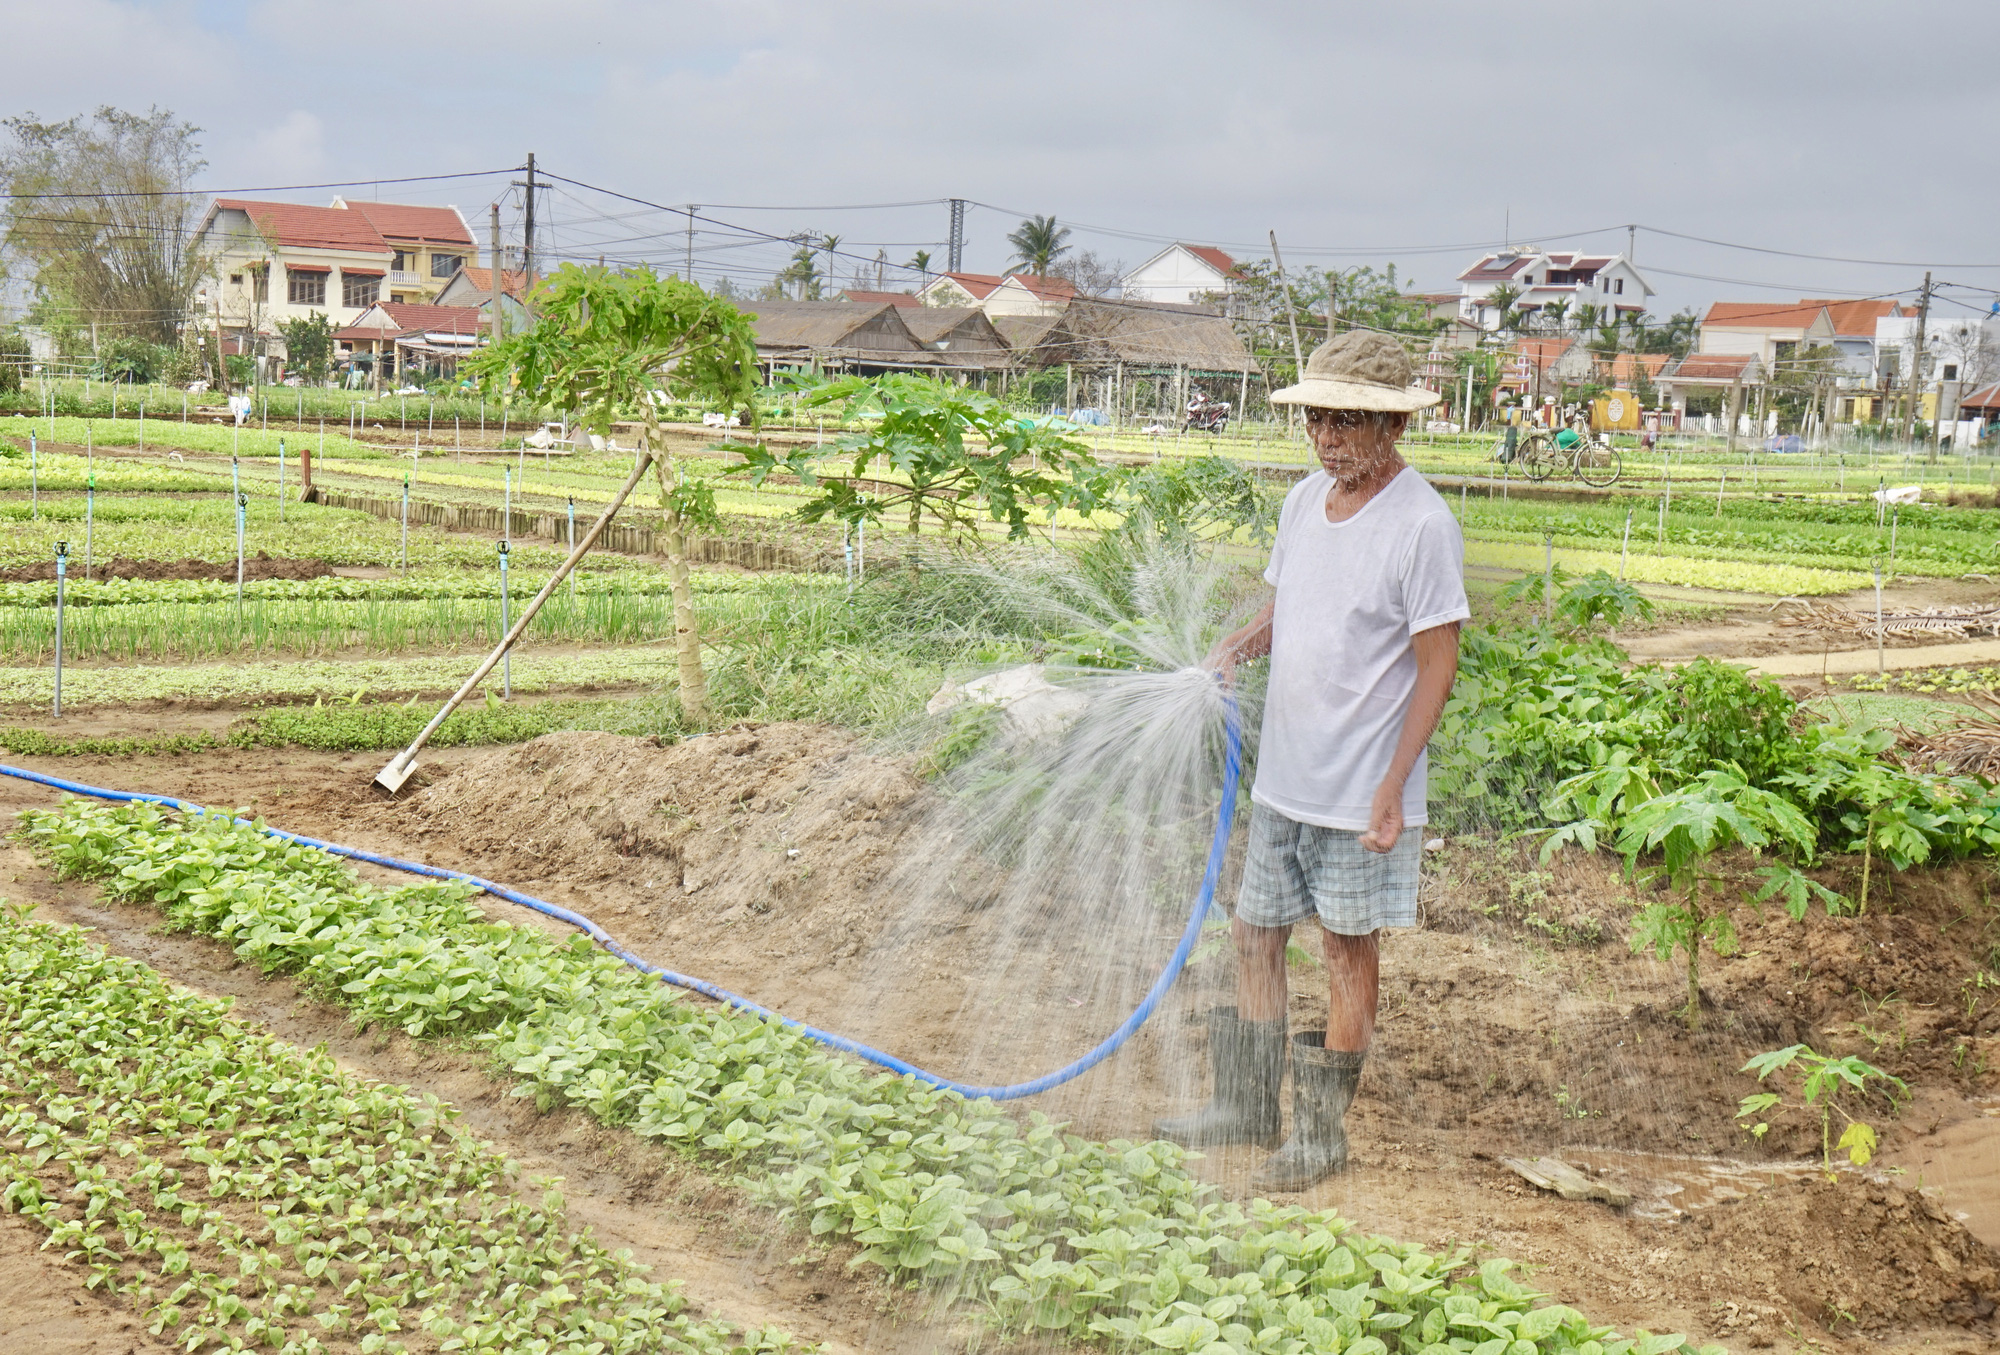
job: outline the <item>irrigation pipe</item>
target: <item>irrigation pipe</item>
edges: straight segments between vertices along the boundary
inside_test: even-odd
[[[422,876],[467,882],[484,892],[572,925],[629,967],[782,1025],[815,1041],[929,1085],[973,1099],[1010,1100],[1042,1093],[1072,1080],[1115,1054],[1152,1014],[1185,967],[1200,936],[1214,898],[1231,833],[1240,778],[1242,738],[1239,707],[1233,692],[1224,688],[1226,750],[1222,791],[1203,879],[1180,940],[1162,972],[1139,1004],[1107,1038],[1075,1061],[1029,1081],[999,1086],[974,1086],[946,1078],[853,1039],[793,1019],[705,980],[656,966],[627,950],[587,916],[468,873],[399,859],[300,835],[239,818],[234,823],[255,827],[272,837],[332,854]],[[186,813],[207,814],[207,809],[173,797],[100,788],[12,766],[0,765],[0,773],[79,795],[120,802],[163,804]]]

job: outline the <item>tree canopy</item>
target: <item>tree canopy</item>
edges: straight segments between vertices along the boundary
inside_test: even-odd
[[[900,512],[913,536],[927,515],[952,535],[971,536],[981,516],[1006,524],[1009,539],[1027,537],[1032,514],[1040,512],[1051,519],[1059,508],[1088,513],[1102,505],[1118,479],[1111,468],[1100,466],[1083,443],[1060,431],[1019,416],[983,392],[926,376],[892,373],[878,378],[853,377],[803,385],[802,409],[837,403],[881,416],[827,449],[797,448],[782,459],[762,446],[739,448],[748,458],[743,470],[759,484],[774,471],[791,474],[816,492],[799,510],[803,520],[878,521]],[[853,457],[848,474],[830,474],[815,462],[829,452]]]
[[[538,323],[478,351],[460,369],[503,397],[520,390],[593,431],[608,433],[612,421],[649,408],[654,393],[730,407],[753,406],[757,379],[754,331],[734,305],[674,276],[659,277],[648,266],[622,272],[601,266],[564,265],[537,285],[527,299]]]
[[[1426,340],[1442,327],[1421,298],[1406,297],[1394,263],[1379,271],[1367,265],[1330,272],[1311,266],[1281,275],[1273,261],[1259,260],[1243,263],[1228,293],[1208,298],[1224,305],[1245,342],[1276,386],[1295,379],[1290,327],[1296,322],[1300,346],[1306,355],[1329,337],[1328,314],[1329,298],[1339,326],[1375,329]]]
[[[1048,276],[1061,257],[1069,252],[1071,247],[1066,243],[1071,231],[1066,227],[1059,226],[1055,217],[1036,215],[1023,220],[1017,229],[1005,238],[1015,251],[1013,261],[1021,270],[1032,275]]]
[[[34,320],[73,349],[92,324],[158,343],[175,344],[206,264],[195,245],[195,233],[205,213],[205,199],[186,191],[206,164],[200,157],[199,128],[158,107],[139,115],[102,105],[88,120],[79,115],[62,122],[41,122],[31,113],[4,120],[14,142],[0,156],[0,180],[11,194],[4,213],[6,246],[31,269],[35,293]]]

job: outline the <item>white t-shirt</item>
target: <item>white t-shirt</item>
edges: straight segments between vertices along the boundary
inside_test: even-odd
[[[1463,580],[1463,542],[1459,525],[1442,498],[1415,469],[1407,467],[1350,519],[1329,522],[1324,506],[1333,482],[1322,470],[1305,478],[1287,494],[1266,578],[1276,589],[1270,672],[1253,800],[1295,821],[1351,831],[1367,830],[1373,798],[1394,757],[1415,682],[1414,634],[1470,616]],[[1421,754],[1405,784],[1403,810],[1408,827],[1426,823],[1426,758]]]

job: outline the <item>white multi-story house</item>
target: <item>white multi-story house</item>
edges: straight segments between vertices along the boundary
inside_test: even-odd
[[[1121,294],[1125,299],[1176,304],[1191,304],[1202,294],[1226,295],[1241,272],[1236,261],[1220,249],[1176,243],[1142,263],[1125,275],[1121,283]]]
[[[1935,307],[1924,328],[1923,371],[1917,375],[1920,386],[1930,387],[1938,383],[1985,384],[2000,376],[2000,316],[1942,317]],[[1874,381],[1877,386],[1890,387],[1908,384],[1915,355],[1916,316],[1903,309],[1877,319],[1874,328],[1875,367]]]
[[[1531,317],[1560,301],[1571,318],[1583,305],[1593,305],[1622,316],[1644,311],[1653,290],[1624,254],[1590,255],[1574,252],[1547,252],[1536,247],[1524,246],[1486,255],[1460,275],[1459,321],[1487,333],[1500,329],[1502,315],[1494,294],[1504,287],[1514,292],[1513,312]]]
[[[206,328],[224,333],[242,346],[282,354],[282,341],[273,342],[283,321],[325,314],[338,329],[381,301],[430,302],[475,256],[471,234],[455,209],[337,201],[330,207],[224,198],[213,202],[197,234],[197,248],[211,260],[209,277],[200,294]]]

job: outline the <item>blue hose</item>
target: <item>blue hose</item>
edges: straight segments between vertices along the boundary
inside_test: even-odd
[[[1114,1054],[1150,1016],[1185,967],[1211,907],[1230,838],[1239,784],[1242,740],[1239,708],[1233,692],[1224,688],[1226,754],[1221,798],[1202,884],[1183,933],[1166,966],[1140,1004],[1104,1041],[1075,1061],[1033,1080],[1004,1086],[974,1086],[942,1077],[850,1038],[796,1021],[710,982],[653,965],[623,948],[605,931],[584,915],[468,873],[406,861],[265,826],[260,830],[273,837],[332,854],[414,874],[469,883],[484,892],[567,923],[590,936],[601,947],[632,968],[783,1025],[811,1039],[922,1082],[973,1099],[1011,1100],[1044,1092],[1076,1078]],[[111,801],[156,803],[188,813],[207,813],[203,807],[168,796],[104,789],[2,764],[0,773],[77,794]],[[254,826],[248,819],[234,822]]]

